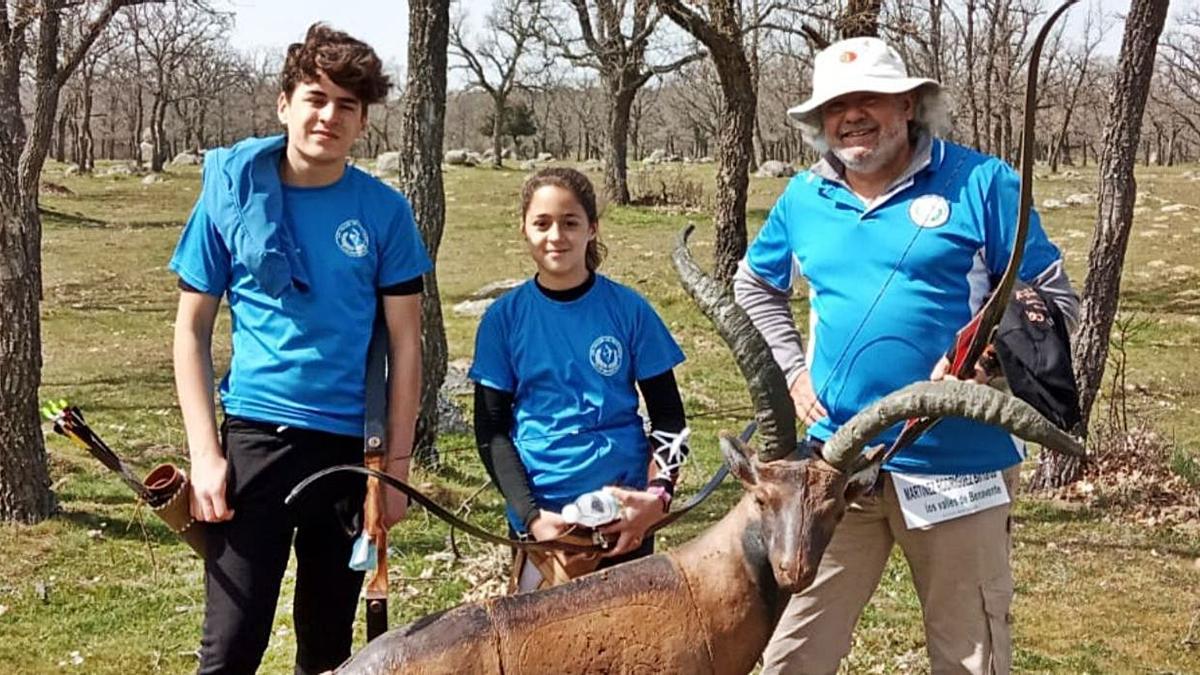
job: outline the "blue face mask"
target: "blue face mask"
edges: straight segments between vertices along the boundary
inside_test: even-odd
[[[349,563],[350,570],[366,572],[375,569],[377,558],[377,549],[374,541],[365,530],[355,543],[353,547]]]

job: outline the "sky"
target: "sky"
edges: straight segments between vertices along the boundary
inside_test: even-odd
[[[225,6],[235,14],[234,45],[241,49],[265,48],[282,53],[289,43],[301,40],[307,27],[315,21],[324,21],[371,44],[385,61],[404,66],[406,52],[408,3],[404,0],[341,0],[337,3],[326,0],[226,0]],[[1068,28],[1082,25],[1083,9],[1089,5],[1099,5],[1105,13],[1124,13],[1128,7],[1128,0],[1085,0],[1073,8],[1066,19]],[[457,0],[469,24],[478,27],[492,4],[492,0]],[[1117,25],[1110,30],[1101,48],[1102,52],[1116,55],[1120,44],[1121,26]],[[1046,5],[1052,4],[1055,0],[1047,0]]]
[[[323,21],[370,44],[384,61],[402,65],[406,62],[408,7],[406,0],[341,0],[333,3],[328,0],[227,0],[224,6],[234,12],[235,22],[233,45],[240,49],[268,48],[282,54],[288,44],[302,40],[307,27],[317,21]],[[474,25],[481,25],[481,18],[491,6],[491,0],[459,0],[466,19]]]

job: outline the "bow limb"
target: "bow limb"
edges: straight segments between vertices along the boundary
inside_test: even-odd
[[[1066,10],[1079,0],[1066,0],[1046,20],[1036,37],[1030,53],[1021,144],[1021,170],[1017,220],[1010,257],[1005,269],[987,301],[966,326],[959,330],[949,355],[950,365],[949,372],[960,379],[973,379],[976,364],[992,340],[997,326],[1005,311],[1018,276],[1030,224],[1032,208],[1032,186],[1034,159],[1036,96],[1040,60],[1043,47],[1053,25]],[[926,431],[938,422],[940,418],[914,418],[907,421],[899,436],[885,452],[867,453],[858,464],[864,466],[877,461],[886,462],[900,450],[912,444]]]
[[[364,600],[366,619],[366,635],[368,642],[387,630],[388,615],[387,610],[388,593],[387,540],[388,533],[384,523],[384,488],[376,477],[370,477],[367,481],[367,488],[364,506],[364,530],[371,538],[374,544],[376,557],[375,566],[367,582],[364,594]],[[384,453],[381,447],[379,452],[368,452],[364,459],[364,464],[367,468],[383,472],[385,461]]]
[[[386,464],[387,430],[387,371],[388,333],[381,304],[378,310],[369,347],[365,381],[364,434],[364,467],[383,472]],[[370,537],[375,547],[376,562],[364,592],[366,623],[366,638],[370,641],[387,630],[388,569],[387,564],[387,529],[385,521],[384,487],[377,478],[368,477],[363,512],[364,533]]]

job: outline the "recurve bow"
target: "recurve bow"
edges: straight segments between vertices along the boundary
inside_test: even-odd
[[[976,364],[993,338],[997,326],[1005,311],[1018,276],[1031,218],[1036,100],[1038,70],[1042,49],[1053,25],[1064,12],[1078,0],[1067,0],[1047,18],[1036,37],[1029,58],[1021,147],[1021,168],[1018,215],[1012,250],[1006,267],[985,304],[957,334],[953,345],[947,356],[950,362],[949,373],[960,379],[974,378]],[[937,423],[941,418],[922,417],[909,419],[898,436],[879,461],[885,463],[899,451],[915,442],[922,434]],[[857,466],[864,467],[879,459],[879,451],[864,453]]]
[[[385,471],[387,451],[387,371],[388,331],[380,306],[369,348],[365,383],[364,466],[381,472]],[[376,563],[367,581],[364,596],[366,620],[366,636],[368,642],[387,630],[388,620],[387,605],[388,601],[387,530],[385,524],[384,487],[377,478],[369,477],[367,481],[363,522],[364,531],[372,538],[375,547]]]

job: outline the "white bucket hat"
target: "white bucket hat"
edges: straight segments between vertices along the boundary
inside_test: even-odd
[[[896,94],[910,91],[924,85],[941,86],[935,79],[908,77],[907,69],[898,52],[879,39],[872,37],[857,37],[836,42],[818,53],[814,60],[812,95],[809,99],[787,111],[789,116],[802,123],[815,124],[813,117],[825,103],[840,96],[855,92],[873,92],[887,94]]]

